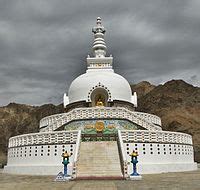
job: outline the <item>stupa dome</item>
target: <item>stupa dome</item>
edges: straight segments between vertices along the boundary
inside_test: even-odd
[[[107,92],[108,100],[108,101],[119,100],[130,102],[131,102],[132,93],[131,90],[130,86],[128,82],[125,78],[118,74],[114,73],[111,69],[108,70],[104,69],[100,69],[102,70],[94,71],[90,71],[77,77],[71,84],[68,92],[69,102],[70,103],[81,101],[85,101],[90,102],[92,93],[96,91],[105,91],[106,94]]]

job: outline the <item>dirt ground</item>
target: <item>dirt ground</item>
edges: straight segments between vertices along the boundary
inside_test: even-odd
[[[65,182],[54,182],[54,176],[36,176],[12,175],[4,174],[0,170],[0,190],[47,190],[90,190],[130,190],[134,189],[139,190],[161,190],[165,189],[170,190],[200,190],[200,168],[197,171],[174,173],[159,174],[143,175],[143,179],[140,181],[115,180],[84,180]]]

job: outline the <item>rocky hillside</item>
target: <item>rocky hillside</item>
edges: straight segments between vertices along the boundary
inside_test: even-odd
[[[162,119],[163,129],[164,130],[183,132],[193,135],[193,139],[195,151],[195,160],[200,161],[200,87],[195,87],[181,80],[173,80],[168,82],[163,85],[153,87],[149,84],[147,88],[146,82],[144,83],[143,82],[138,84],[133,86],[132,90],[141,93],[140,87],[138,91],[138,85],[141,86],[142,83],[145,89],[146,89],[143,94],[139,96],[138,101],[138,111],[146,112],[158,115]]]
[[[150,113],[156,114],[162,118],[163,128],[165,130],[184,132],[188,133],[193,135],[193,137],[195,148],[195,160],[200,161],[200,88],[192,86],[181,80],[173,80],[168,82],[163,85],[155,86],[145,81],[139,83],[135,85],[131,85],[132,91],[136,91],[138,95],[138,110]],[[39,120],[44,117],[53,114],[60,113],[64,111],[62,105],[57,106],[50,104],[39,106],[33,106],[11,103],[9,105],[0,108],[0,163],[6,163],[6,154],[8,139],[12,136],[25,133],[36,132],[38,131]]]
[[[141,83],[131,85],[131,88],[133,92],[137,92],[137,94],[138,98],[139,98],[145,95],[155,88],[157,86],[150,84],[152,83],[150,83],[146,81],[144,81],[140,82]]]

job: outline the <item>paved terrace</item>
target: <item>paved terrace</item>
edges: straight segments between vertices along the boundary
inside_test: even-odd
[[[200,190],[200,168],[197,171],[174,173],[159,174],[143,175],[143,181],[136,181],[114,180],[106,180],[108,181],[102,180],[97,181],[95,180],[85,180],[65,182],[54,182],[52,176],[27,176],[13,175],[3,174],[0,169],[0,190],[33,190],[38,189],[42,190],[44,189],[53,190],[57,189],[62,190],[94,190],[92,189],[99,190],[134,190],[132,189],[141,190],[183,190]]]

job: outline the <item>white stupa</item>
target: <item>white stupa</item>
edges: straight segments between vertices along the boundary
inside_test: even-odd
[[[101,18],[97,17],[97,24],[92,31],[94,33],[93,56],[87,58],[87,69],[86,73],[76,78],[71,84],[68,93],[64,93],[64,101],[65,113],[53,115],[43,118],[40,122],[40,132],[16,136],[9,139],[8,154],[8,161],[3,172],[18,174],[47,175],[55,175],[62,170],[62,152],[67,151],[70,155],[68,171],[72,178],[112,177],[113,178],[128,178],[132,172],[132,167],[130,163],[130,155],[133,151],[138,152],[138,172],[144,174],[168,172],[187,171],[197,169],[197,165],[194,161],[192,137],[189,134],[165,131],[162,130],[161,119],[157,116],[150,114],[136,111],[137,105],[137,94],[132,92],[129,84],[127,80],[113,71],[113,56],[106,57],[106,51],[107,47],[104,39],[105,29],[102,25]]]
[[[73,103],[82,101],[94,103],[96,102],[93,99],[100,94],[104,100],[105,103],[112,102],[116,100],[128,102],[131,104],[135,104],[135,103],[130,86],[127,80],[120,75],[116,74],[113,69],[113,56],[106,57],[106,53],[107,47],[104,39],[105,29],[101,23],[101,19],[99,16],[97,19],[97,26],[93,28],[92,32],[94,33],[94,41],[92,49],[94,57],[90,57],[88,54],[87,63],[87,69],[86,73],[76,78],[71,84],[68,93],[69,96],[64,95],[64,103],[65,107],[68,103]]]

